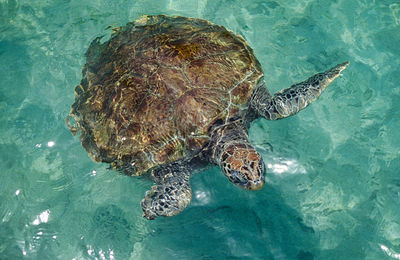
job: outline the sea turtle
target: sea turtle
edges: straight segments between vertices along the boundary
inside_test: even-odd
[[[177,214],[190,204],[191,196],[190,177],[196,166],[204,162],[219,165],[227,178],[233,183],[245,189],[256,190],[263,187],[265,167],[262,158],[250,143],[247,132],[250,122],[258,117],[274,120],[284,118],[295,114],[317,98],[325,89],[347,67],[348,62],[337,65],[323,73],[317,74],[272,96],[265,87],[262,68],[253,51],[244,38],[224,28],[202,19],[161,15],[145,16],[115,30],[108,41],[101,43],[99,37],[92,42],[86,53],[86,63],[82,71],[83,77],[79,86],[75,88],[76,95],[70,114],[75,122],[70,128],[73,134],[80,130],[80,139],[83,146],[94,160],[109,163],[112,167],[132,176],[141,175],[148,172],[156,184],[146,193],[141,203],[144,218],[153,219],[158,216],[171,216]]]

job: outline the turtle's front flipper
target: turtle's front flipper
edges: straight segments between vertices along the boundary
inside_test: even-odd
[[[277,93],[272,97],[263,84],[257,87],[251,99],[250,104],[251,108],[258,114],[269,120],[274,120],[284,118],[295,114],[309,105],[312,101],[316,100],[331,82],[338,77],[343,70],[348,66],[349,62],[344,62],[346,63],[339,64],[332,68],[322,73],[317,74],[302,82],[294,85]]]
[[[189,181],[190,175],[190,168],[188,164],[180,162],[174,162],[153,171],[152,175],[156,183],[150,190],[146,192],[145,197],[142,201],[141,204],[143,211],[143,216],[148,219],[153,219],[159,216],[172,216],[179,213],[190,204],[192,195]]]

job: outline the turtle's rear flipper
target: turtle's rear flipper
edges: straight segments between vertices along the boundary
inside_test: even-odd
[[[309,105],[312,101],[316,100],[331,82],[338,77],[343,70],[349,65],[349,61],[344,63],[340,64],[322,73],[317,74],[302,82],[294,85],[277,93],[273,96],[271,96],[266,88],[263,84],[257,87],[251,99],[251,106],[256,112],[258,114],[270,120],[274,120],[288,117],[295,114]]]
[[[143,216],[148,219],[153,219],[159,216],[173,216],[179,213],[189,205],[192,195],[189,181],[190,173],[188,165],[174,162],[152,172],[156,185],[152,186],[151,190],[147,191],[144,198],[141,203],[143,211]]]

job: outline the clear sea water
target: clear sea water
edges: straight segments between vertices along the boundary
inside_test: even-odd
[[[396,0],[218,0],[111,0],[0,0],[0,259],[311,259],[400,259],[400,2]],[[107,165],[92,162],[76,137],[72,137],[64,122],[74,98],[73,88],[80,82],[85,50],[95,37],[109,33],[106,27],[122,25],[142,14],[164,14],[200,17],[225,26],[249,40],[263,66],[267,83],[272,93],[348,59],[352,64],[327,90],[318,101],[294,117],[275,122],[259,119],[251,125],[250,136],[268,166],[267,184],[263,190],[255,192],[240,190],[228,182],[216,166],[192,177],[193,201],[183,213],[175,217],[147,221],[141,217],[140,201],[151,183],[145,180],[126,177],[107,169]]]

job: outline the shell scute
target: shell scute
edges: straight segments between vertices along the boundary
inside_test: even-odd
[[[182,136],[202,135],[207,134],[208,128],[210,123],[223,116],[221,114],[228,105],[229,96],[227,92],[219,89],[205,88],[195,88],[188,91],[177,100],[175,106],[175,123]]]
[[[160,67],[157,72],[150,76],[148,82],[150,86],[155,90],[152,92],[159,96],[169,100],[173,100],[177,97],[181,96],[184,92],[188,90],[190,86],[188,84],[181,70],[174,68],[164,67]]]

